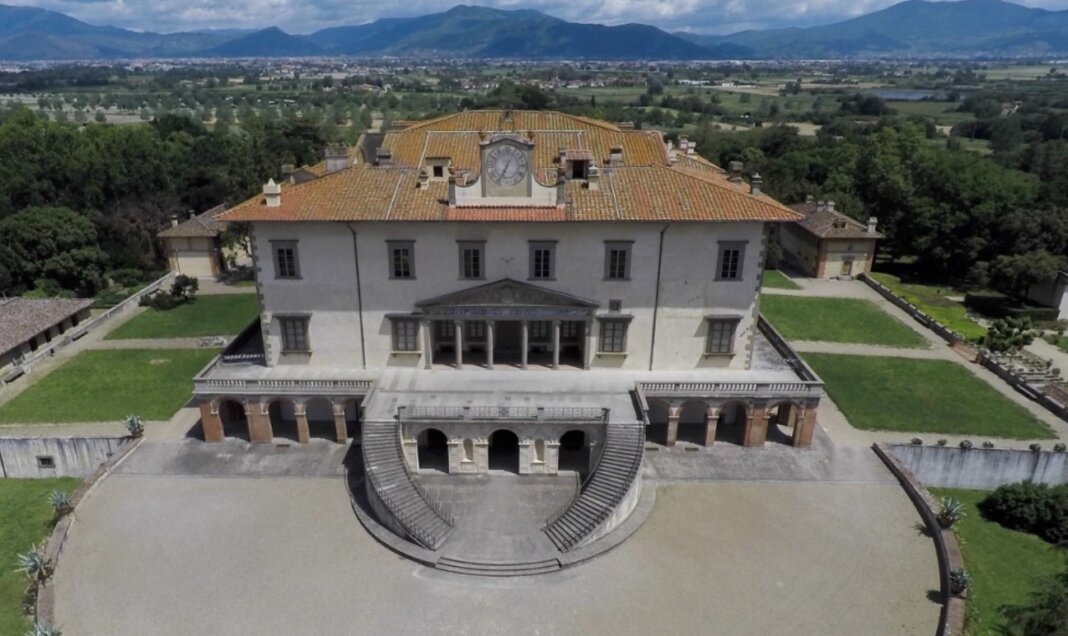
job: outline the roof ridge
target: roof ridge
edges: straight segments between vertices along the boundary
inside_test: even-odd
[[[671,166],[652,166],[662,168],[670,171],[713,186],[727,192],[760,201],[789,212],[798,216],[804,218],[802,214],[764,194],[758,195],[741,191],[735,188],[719,182],[719,180],[712,178],[712,175],[706,176],[702,174]]]

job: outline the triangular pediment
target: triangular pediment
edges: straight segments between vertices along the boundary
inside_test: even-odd
[[[538,286],[506,278],[495,282],[478,286],[417,302],[416,306],[426,310],[432,310],[442,308],[483,308],[506,307],[543,308],[566,308],[592,310],[599,304],[590,300]]]

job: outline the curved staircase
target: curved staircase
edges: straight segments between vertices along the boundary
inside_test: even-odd
[[[427,549],[436,550],[443,544],[453,530],[453,521],[431,504],[422,490],[412,479],[401,449],[398,425],[394,422],[364,422],[362,432],[362,448],[366,474],[370,484],[381,501],[412,540]]]
[[[567,552],[579,544],[602,524],[613,512],[629,491],[641,467],[644,449],[645,437],[643,427],[639,425],[626,426],[609,424],[606,431],[605,445],[599,462],[581,489],[580,493],[561,514],[547,523],[543,530],[560,552]]]

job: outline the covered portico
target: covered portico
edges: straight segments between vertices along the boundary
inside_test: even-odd
[[[429,299],[416,303],[417,312],[406,317],[421,319],[425,368],[430,369],[436,364],[446,364],[461,370],[467,364],[491,369],[499,365],[525,369],[532,366],[590,368],[592,353],[592,322],[598,303],[568,294],[509,279],[502,280]]]

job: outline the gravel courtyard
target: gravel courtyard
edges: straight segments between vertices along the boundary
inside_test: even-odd
[[[67,636],[215,635],[374,634],[818,634],[933,634],[940,606],[927,599],[939,582],[932,541],[917,532],[918,516],[896,482],[881,479],[864,482],[731,482],[660,485],[653,514],[631,539],[617,549],[587,564],[542,577],[499,580],[452,575],[412,564],[378,545],[354,519],[342,478],[205,477],[116,474],[103,481],[79,509],[56,574],[58,625]]]

